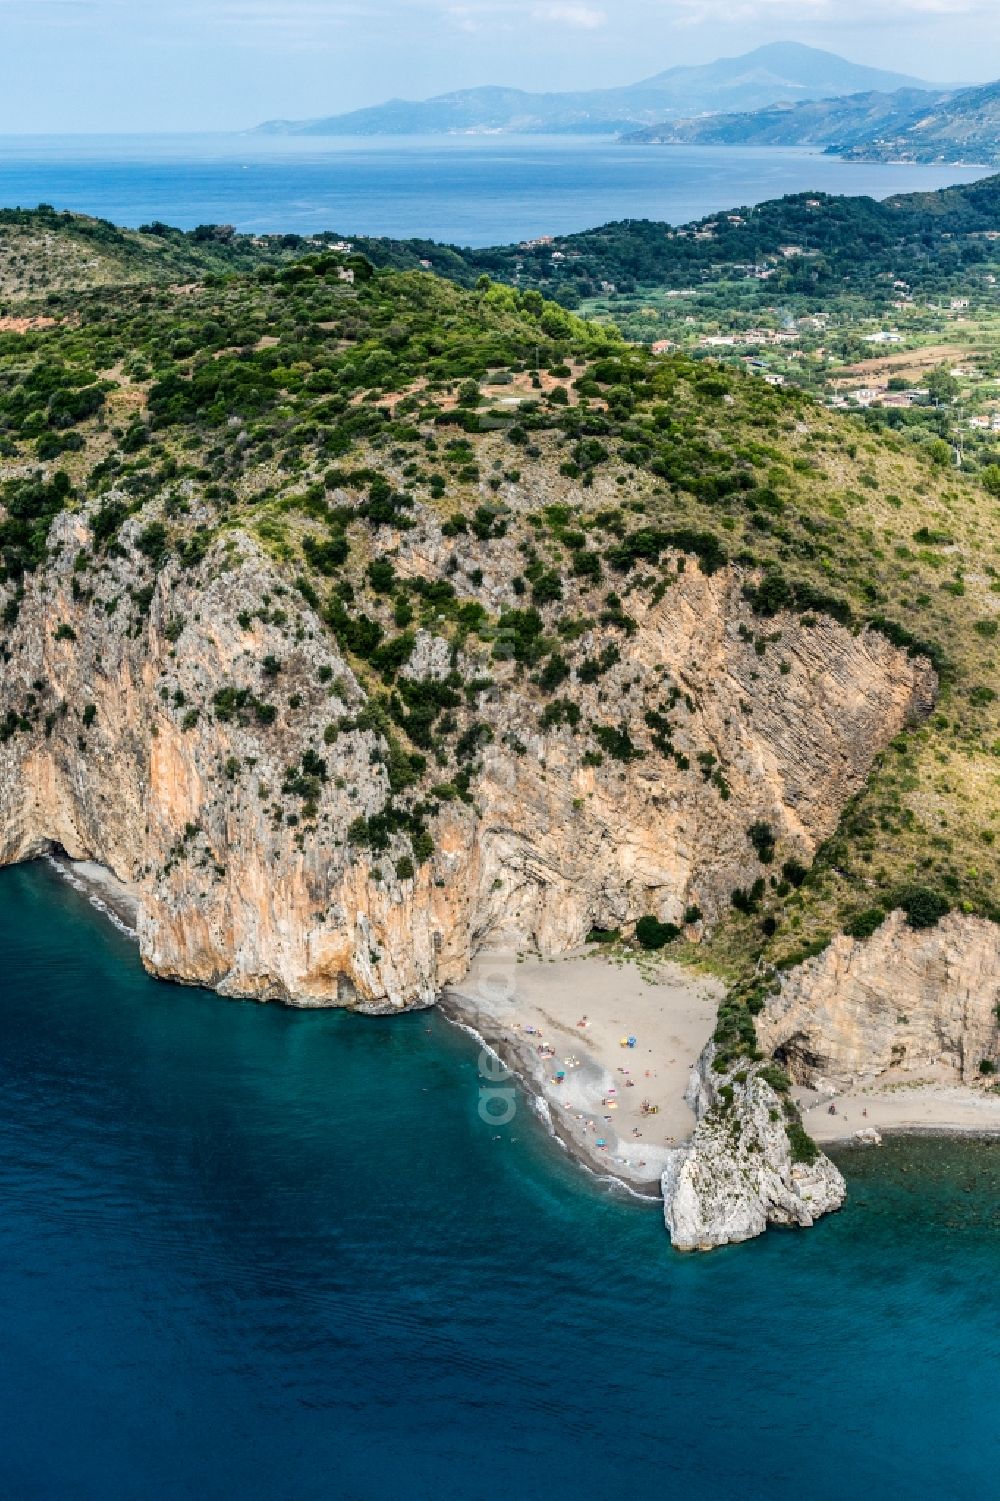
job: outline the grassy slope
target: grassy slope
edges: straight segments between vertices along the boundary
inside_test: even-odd
[[[706,552],[708,537],[728,558],[771,579],[776,600],[799,588],[799,608],[821,609],[801,591],[818,589],[857,624],[879,615],[938,650],[944,667],[938,714],[891,749],[801,889],[769,891],[753,916],[731,915],[698,958],[735,977],[747,974],[760,953],[779,963],[824,940],[859,909],[891,905],[899,888],[917,880],[966,910],[993,914],[1000,857],[995,839],[1000,758],[996,624],[1000,616],[1000,518],[996,503],[978,486],[891,438],[871,434],[793,392],[681,359],[657,362],[556,309],[501,287],[470,294],[427,275],[384,273],[353,289],[321,265],[284,280],[270,268],[208,286],[101,289],[56,298],[55,315],[72,308],[72,321],[0,339],[0,549],[8,578],[44,563],[43,532],[54,507],[117,488],[164,525],[164,545],[196,557],[219,528],[246,523],[322,602],[337,592],[351,621],[366,616],[395,638],[400,594],[376,594],[365,573],[378,525],[330,512],[330,483],[363,499],[377,470],[395,490],[475,526],[477,511],[513,491],[570,508],[506,518],[537,558],[526,557],[528,607],[540,572],[560,574],[565,599],[544,604],[544,656],[571,648],[574,617],[596,613],[615,590],[627,615],[630,592],[670,582],[669,555],[628,563],[641,531],[696,532],[689,545]],[[470,431],[442,422],[461,383],[490,367],[514,372],[534,401],[516,414],[465,420]],[[410,596],[410,612],[435,620],[443,607],[454,638],[490,640],[490,618]],[[531,388],[534,363],[572,373],[576,386],[566,406]],[[301,551],[306,535],[348,540],[347,561],[319,567]],[[600,560],[601,580],[573,579],[579,532]],[[354,659],[373,695],[385,691],[386,670],[362,649]],[[56,392],[96,391],[105,404],[76,418]],[[773,620],[761,613],[761,651],[781,651]],[[22,477],[42,453],[50,455],[44,483]],[[56,469],[69,475],[71,494],[56,495],[50,481]],[[777,932],[766,939],[761,920],[771,916]]]
[[[55,294],[98,288],[174,281],[248,268],[262,262],[286,260],[299,241],[295,236],[287,247],[280,236],[261,241],[228,233],[185,234],[161,225],[148,233],[121,229],[102,219],[44,209],[32,210],[0,210],[0,315],[5,301],[36,300]]]

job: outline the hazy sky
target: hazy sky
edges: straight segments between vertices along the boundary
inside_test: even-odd
[[[837,51],[852,58],[942,81],[975,81],[1000,76],[1000,0],[0,0],[0,132],[245,128],[269,117],[330,114],[397,95],[413,98],[490,81],[531,88],[593,87],[634,81],[677,63],[704,62],[773,40],[792,39]]]

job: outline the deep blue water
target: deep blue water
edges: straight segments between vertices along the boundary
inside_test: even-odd
[[[433,1014],[376,1021],[233,1002],[147,979],[133,947],[45,866],[0,871],[0,1287],[0,1495],[23,1501],[314,1501],[426,1501],[604,1497],[838,1501],[995,1495],[998,1453],[1000,1152],[987,1144],[908,1143],[852,1159],[850,1207],[808,1234],[782,1233],[706,1258],[672,1253],[656,1209],[617,1197],[568,1165],[523,1102],[512,1126],[499,1134],[479,1121],[476,1046]]]
[[[605,138],[507,138],[325,139],[184,136],[180,137],[0,137],[0,205],[33,207],[41,201],[135,226],[157,218],[185,229],[206,222],[227,222],[247,231],[421,236],[473,246],[507,243],[547,233],[569,233],[628,216],[682,223],[711,212],[807,190],[880,196],[974,180],[987,174],[985,168],[849,164],[801,150],[694,147],[627,147]]]

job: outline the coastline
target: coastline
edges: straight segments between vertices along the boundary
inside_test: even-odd
[[[517,957],[505,952],[480,955],[462,984],[448,988],[438,1000],[443,1016],[477,1036],[524,1085],[547,1128],[573,1158],[599,1178],[614,1180],[641,1197],[657,1199],[669,1149],[689,1139],[696,1119],[685,1097],[694,1065],[713,1032],[722,985],[665,962],[640,966],[589,952],[549,961]],[[655,1113],[643,1114],[643,1101],[656,1108]]]
[[[88,899],[91,905],[109,919],[118,930],[133,940],[137,940],[139,909],[140,905],[137,888],[121,880],[109,869],[94,861],[74,860],[62,853],[50,852],[43,857],[48,865],[65,881]]]
[[[610,1172],[606,1161],[598,1161],[587,1149],[587,1144],[570,1133],[551,1109],[532,1074],[528,1060],[502,1033],[495,1033],[492,1041],[486,1034],[492,1030],[486,1022],[471,1009],[466,1010],[467,1001],[451,992],[443,993],[436,1006],[445,1021],[468,1035],[500,1062],[510,1077],[516,1079],[524,1089],[532,1109],[545,1128],[547,1133],[567,1154],[576,1166],[602,1182],[633,1197],[653,1203],[660,1202],[661,1196],[653,1184],[638,1185],[621,1172]]]
[[[480,954],[461,984],[444,989],[436,1004],[445,1019],[476,1037],[521,1082],[546,1130],[579,1165],[599,1179],[645,1199],[658,1199],[666,1150],[689,1139],[696,1119],[685,1098],[693,1067],[713,1030],[722,983],[667,962],[615,960],[590,949],[547,961],[502,952]],[[793,1091],[808,1132],[822,1149],[861,1145],[869,1131],[881,1138],[902,1136],[1000,1139],[1000,1093],[925,1074],[833,1093],[797,1088]],[[50,852],[44,861],[125,936],[137,941],[139,892],[102,865]],[[659,1107],[656,1116],[642,1117],[641,1101],[646,1098]],[[637,1037],[634,1050],[620,1046],[629,1034]],[[589,1027],[575,1025],[586,1015]]]
[[[1000,1137],[1000,1094],[987,1094],[986,1089],[957,1083],[953,1079],[933,1078],[924,1076],[872,1084],[835,1094],[798,1089],[794,1093],[809,1133],[820,1147],[857,1144],[861,1132],[875,1131],[881,1136],[913,1135],[938,1136]]]

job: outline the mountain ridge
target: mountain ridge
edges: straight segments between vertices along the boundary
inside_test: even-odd
[[[957,162],[978,161],[991,166],[1000,161],[1000,81],[958,91],[927,115],[923,115],[885,136],[872,137],[844,153],[847,160],[880,160],[926,162]]]
[[[254,133],[304,135],[455,133],[542,133],[547,132],[612,133],[661,121],[669,116],[757,109],[783,100],[796,101],[864,91],[934,86],[908,76],[856,64],[831,53],[793,43],[774,43],[735,57],[718,59],[706,65],[677,65],[629,86],[595,90],[535,92],[493,85],[449,92],[421,101],[393,99],[376,106],[308,120],[271,120],[256,127]]]
[[[821,146],[852,161],[957,162],[980,161],[989,166],[1000,162],[1000,82],[960,89],[901,89],[890,92],[873,91],[793,104],[780,102],[759,110],[662,122],[625,135],[625,143],[660,145]]]
[[[627,134],[624,139],[627,144],[777,146],[818,146],[836,148],[865,141],[879,129],[903,129],[922,114],[955,97],[954,90],[902,89],[889,92],[871,91],[826,99],[789,103],[781,102],[753,111],[671,120]]]

